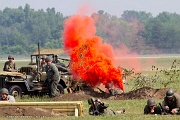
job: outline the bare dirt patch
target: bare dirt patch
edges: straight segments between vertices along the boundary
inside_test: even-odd
[[[52,117],[53,115],[50,110],[40,109],[41,108],[26,107],[10,106],[6,107],[8,106],[4,107],[1,107],[0,109],[1,113],[0,111],[0,116],[8,117],[13,116],[26,116],[30,117],[32,116],[37,117],[35,116],[44,117]]]

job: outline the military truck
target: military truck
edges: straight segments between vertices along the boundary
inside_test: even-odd
[[[44,55],[54,58],[54,54],[34,54],[32,55],[31,56],[31,60],[29,64],[25,66],[20,67],[17,72],[9,72],[3,71],[5,72],[0,73],[0,88],[2,88],[4,87],[8,89],[10,93],[11,94],[16,98],[21,98],[23,94],[24,95],[39,95],[48,94],[49,92],[49,90],[46,84],[45,85],[46,76],[46,72],[40,72],[38,62],[40,58]],[[72,75],[68,72],[67,67],[63,67],[59,64],[56,64],[59,70],[59,74],[61,75],[60,81],[57,87],[58,87],[59,90],[61,94],[64,94],[64,89],[69,89],[72,85],[73,84]],[[66,61],[68,64],[69,60],[70,59],[63,59],[62,57],[62,60]]]

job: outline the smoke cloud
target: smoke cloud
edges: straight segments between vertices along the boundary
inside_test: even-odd
[[[113,66],[114,55],[112,46],[108,44],[102,43],[102,39],[98,36],[96,36],[96,29],[94,24],[95,24],[93,19],[87,16],[78,15],[74,15],[65,20],[63,39],[64,39],[64,48],[69,54],[71,61],[70,68],[72,73],[76,78],[81,79],[87,83],[88,83],[95,87],[100,84],[108,85],[110,84],[123,90],[124,90],[122,79],[122,74],[121,69],[117,68]]]

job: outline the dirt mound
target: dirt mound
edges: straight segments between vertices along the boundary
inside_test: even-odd
[[[8,117],[13,116],[19,116],[24,117],[22,116],[35,117],[51,117],[55,115],[49,110],[39,108],[27,107],[10,106],[9,107],[5,106],[7,107],[1,107],[0,109],[1,113],[0,111],[0,116]]]
[[[163,99],[167,89],[154,89],[149,87],[146,87],[142,88],[132,91],[125,93],[118,94],[113,96],[107,93],[103,92],[100,93],[95,91],[82,91],[77,93],[69,94],[63,94],[57,97],[53,98],[53,101],[72,101],[87,100],[89,97],[93,97],[103,99],[121,100],[138,99],[146,99],[150,97],[153,97],[157,99]]]
[[[127,93],[123,93],[115,96],[114,97],[110,97],[110,98],[118,100],[123,100],[138,99],[147,99],[151,97],[158,99],[163,99],[165,95],[167,89],[155,89],[148,87],[143,87],[145,88],[136,89],[138,90],[131,91]]]
[[[11,106],[7,106],[5,107],[1,107],[0,109],[1,113],[0,111],[0,116],[14,118],[12,117],[28,118],[48,118],[56,116],[67,116],[67,115],[55,112],[51,109],[39,108],[31,107],[27,107]]]

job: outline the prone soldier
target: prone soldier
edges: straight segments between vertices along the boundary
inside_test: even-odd
[[[113,116],[114,115],[123,114],[125,111],[125,109],[123,109],[119,111],[114,111],[110,109],[108,109],[109,105],[109,104],[106,103],[101,101],[100,99],[89,98],[88,100],[88,104],[90,105],[89,111],[89,115],[108,115]]]
[[[5,88],[2,88],[0,91],[1,97],[0,98],[0,102],[15,102],[15,98],[11,95],[9,95],[9,91]]]
[[[147,104],[144,108],[144,114],[162,114],[162,110],[161,110],[160,106],[156,105],[156,103],[154,99],[151,98],[147,100]]]
[[[171,114],[180,114],[180,95],[176,93],[173,93],[175,92],[171,89],[170,89],[166,91],[166,96],[164,97],[163,106],[163,107],[166,112],[166,113]]]

